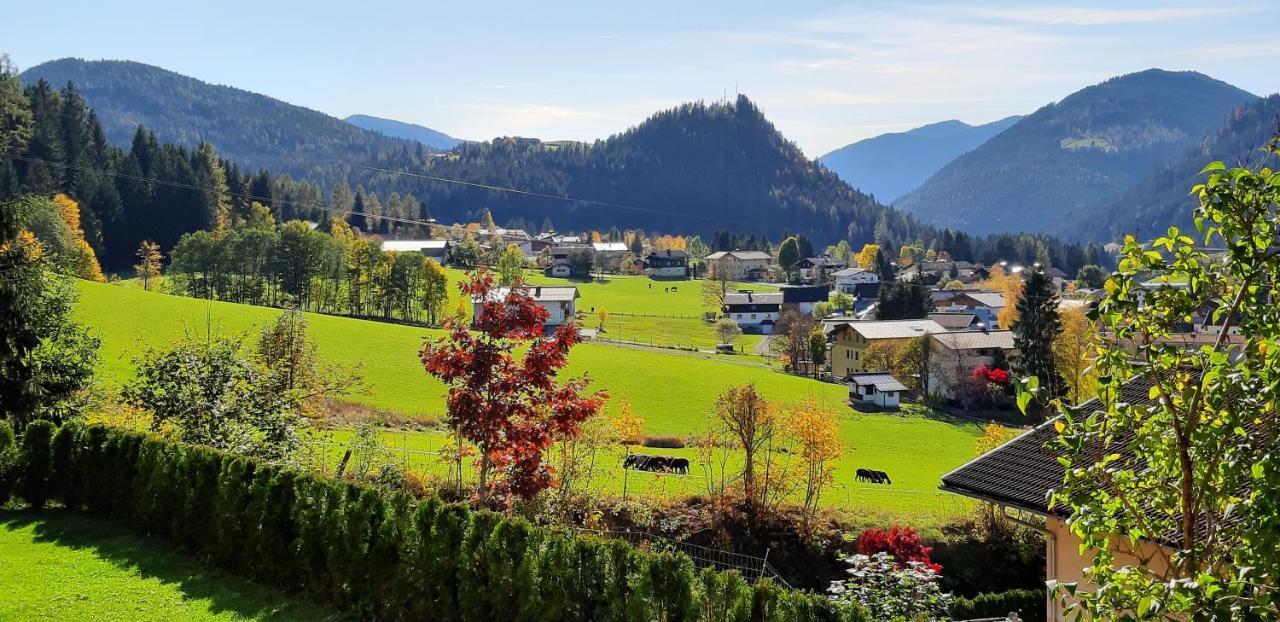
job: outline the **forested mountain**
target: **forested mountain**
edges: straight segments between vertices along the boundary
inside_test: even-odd
[[[220,154],[248,170],[264,168],[298,177],[303,176],[326,182],[342,178],[351,163],[367,161],[382,152],[417,144],[360,128],[316,111],[232,87],[211,84],[150,65],[126,61],[89,61],[67,58],[36,65],[20,74],[26,86],[43,79],[58,88],[72,81],[95,112],[108,141],[115,145],[128,146],[140,124],[154,132],[159,141],[192,148],[202,141],[210,142]]]
[[[1054,229],[1074,239],[1089,241],[1119,239],[1126,234],[1133,234],[1141,241],[1165,234],[1169,226],[1176,225],[1187,231],[1193,230],[1192,211],[1196,205],[1196,199],[1188,194],[1189,188],[1203,180],[1199,173],[1209,161],[1221,160],[1229,166],[1257,166],[1265,154],[1259,150],[1280,131],[1280,94],[1273,94],[1243,108],[1234,110],[1217,131],[1209,136],[1203,144],[1185,150],[1180,156],[1132,186],[1115,200],[1097,207],[1083,217],[1063,220]]]
[[[1154,69],[1110,79],[1072,94],[1060,102],[1043,107],[974,150],[953,160],[926,181],[920,188],[895,202],[895,206],[935,223],[976,233],[1029,230],[1055,233],[1048,225],[1086,212],[1093,206],[1109,203],[1134,184],[1194,146],[1232,110],[1257,100],[1255,95],[1195,72],[1171,72]]]
[[[345,121],[360,128],[379,133],[392,137],[416,141],[435,149],[446,150],[451,149],[462,141],[439,131],[419,125],[383,118],[360,114],[347,116]]]
[[[884,134],[852,143],[821,156],[818,160],[851,185],[874,196],[880,202],[889,203],[920,186],[927,178],[956,157],[974,149],[1020,120],[1023,116],[1012,116],[989,123],[975,126],[956,120],[948,120],[919,127],[905,132]]]

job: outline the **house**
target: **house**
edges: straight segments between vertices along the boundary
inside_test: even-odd
[[[628,246],[622,242],[598,242],[590,244],[595,254],[597,264],[604,267],[604,269],[612,272],[616,272],[620,271],[623,258],[629,251]]]
[[[991,368],[1001,358],[1006,360],[1014,354],[1014,333],[1008,330],[985,331],[976,330],[972,331],[953,331],[931,335],[936,347],[930,365],[929,391],[949,399],[958,399],[961,395],[966,380],[980,364]]]
[[[770,334],[779,316],[783,300],[783,292],[760,292],[740,291],[724,295],[724,316],[733,320],[746,333]]]
[[[792,309],[802,314],[810,314],[817,303],[827,301],[829,297],[829,288],[825,285],[784,285],[779,288],[783,295],[782,302],[783,309]]]
[[[767,272],[773,258],[767,253],[760,251],[735,251],[718,251],[707,256],[706,261],[710,275],[735,280],[760,280]]]
[[[1062,487],[1065,467],[1057,460],[1064,454],[1054,442],[1061,417],[1056,417],[943,476],[940,489],[988,502],[1003,508],[1012,508],[1043,517],[1043,526],[1035,525],[1045,534],[1046,558],[1046,579],[1063,583],[1083,582],[1084,569],[1092,563],[1090,552],[1081,552],[1081,542],[1068,528],[1066,509],[1059,504],[1050,510],[1047,501],[1050,491]],[[1166,569],[1151,565],[1162,564],[1170,557],[1155,554],[1162,545],[1150,540],[1140,540],[1132,545],[1128,539],[1115,538],[1111,542],[1117,565],[1145,566],[1158,573]],[[1152,380],[1139,376],[1125,383],[1116,399],[1134,405],[1152,404]],[[1046,594],[1046,619],[1053,622],[1066,621],[1061,603],[1056,603]],[[1080,405],[1082,417],[1105,410],[1096,398]],[[1121,462],[1135,460],[1131,450],[1122,448]],[[1123,442],[1116,446],[1128,448]]]
[[[549,277],[568,278],[572,275],[572,268],[570,262],[566,259],[555,260],[555,261],[544,270],[544,274]]]
[[[944,283],[954,278],[959,279],[972,276],[979,267],[966,261],[921,261],[898,272],[897,279],[901,281],[910,281],[920,278],[927,284]]]
[[[875,272],[857,267],[849,267],[832,273],[835,289],[840,292],[854,296],[858,285],[879,283],[879,276]]]
[[[1003,293],[986,290],[936,290],[930,293],[937,312],[968,312],[977,315],[985,326],[992,328],[998,327],[998,316],[1006,305]]]
[[[685,278],[688,274],[688,254],[684,251],[667,249],[667,250],[654,251],[648,254],[645,259],[645,273],[652,278]]]
[[[887,372],[863,372],[851,374],[849,378],[850,384],[849,388],[850,402],[871,404],[886,409],[897,409],[900,405],[901,394],[907,390],[906,386]]]
[[[823,324],[829,328],[829,335],[833,342],[830,355],[832,374],[838,378],[844,378],[853,373],[868,371],[887,371],[882,369],[867,369],[865,352],[875,343],[902,343],[922,335],[947,332],[944,328],[932,320],[926,319],[916,320],[860,320]]]
[[[814,257],[810,257],[802,259],[798,262],[797,267],[802,278],[809,280],[817,280],[823,275],[829,275],[833,273],[846,268],[847,264],[843,261],[835,257],[825,254]]]
[[[578,243],[563,243],[550,247],[550,253],[553,260],[566,260],[572,255],[576,253],[581,252],[591,247],[587,245]]]
[[[514,244],[526,255],[531,255],[535,253],[533,249],[533,237],[529,235],[526,231],[519,229],[515,229],[495,228],[491,229],[481,228],[476,233],[477,239],[484,242],[490,242],[496,238],[500,240],[503,246]]]
[[[405,252],[418,252],[442,264],[447,261],[450,244],[449,240],[384,240],[381,244],[381,251],[394,253]]]
[[[927,316],[949,331],[959,331],[978,330],[986,327],[975,313],[962,312],[934,312]]]
[[[1063,291],[1066,280],[1068,276],[1065,272],[1055,267],[1051,267],[1045,270],[1045,274],[1052,281],[1056,290],[1061,293]]]
[[[580,297],[577,287],[571,285],[563,286],[527,285],[521,287],[521,291],[532,298],[536,304],[547,310],[548,316],[544,326],[548,328],[553,328],[576,320],[576,300]],[[491,291],[488,298],[489,302],[505,300],[510,291],[510,288],[498,288]],[[480,315],[480,309],[483,302],[478,298],[473,298],[473,320]]]

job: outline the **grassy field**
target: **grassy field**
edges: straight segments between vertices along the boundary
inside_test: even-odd
[[[309,603],[299,602],[282,593],[225,575],[172,552],[169,545],[131,535],[120,524],[59,512],[0,512],[0,607],[0,620],[66,620],[127,621],[146,620],[237,621],[256,620],[278,622],[340,619],[336,614]]]
[[[847,406],[845,387],[774,372],[747,358],[587,343],[572,352],[569,373],[589,372],[595,386],[610,392],[609,413],[614,414],[624,398],[645,421],[645,433],[652,436],[686,436],[706,429],[716,396],[727,386],[753,381],[764,395],[785,405],[813,396],[839,414],[842,436],[849,450],[838,465],[837,486],[831,490],[830,503],[848,507],[874,507],[914,513],[965,502],[937,493],[938,476],[972,458],[979,425],[918,414],[862,414]],[[199,300],[107,285],[81,282],[77,314],[102,337],[103,383],[116,387],[133,376],[132,357],[143,346],[161,346],[187,333],[202,335],[209,329],[231,335],[251,334],[278,315],[279,310]],[[423,371],[415,356],[424,339],[438,337],[437,330],[319,315],[309,315],[312,337],[324,359],[341,365],[361,367],[367,390],[354,399],[369,406],[411,415],[442,416],[444,386]],[[627,490],[635,492],[637,479],[656,494],[670,495],[703,490],[701,479],[631,475]],[[895,479],[892,488],[854,484],[853,470],[864,467],[887,471]],[[621,492],[620,454],[601,461],[601,486],[610,491]],[[444,440],[440,435],[426,432],[393,435],[414,450],[434,450]],[[694,450],[638,450],[694,458]]]

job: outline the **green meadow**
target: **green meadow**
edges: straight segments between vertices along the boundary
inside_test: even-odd
[[[980,426],[915,410],[908,413],[865,414],[849,408],[845,387],[775,372],[759,364],[759,358],[643,348],[586,342],[573,350],[567,374],[589,374],[594,387],[610,393],[608,412],[615,415],[624,399],[644,421],[647,436],[687,436],[706,429],[717,395],[728,386],[751,382],[767,397],[785,406],[811,396],[836,412],[848,451],[838,463],[836,481],[827,498],[831,505],[884,511],[894,514],[937,514],[968,507],[967,503],[936,491],[939,476],[973,457]],[[273,309],[186,298],[118,286],[80,282],[76,314],[102,338],[102,383],[116,388],[133,376],[133,358],[142,347],[161,347],[186,334],[199,337],[209,332],[250,337],[281,313]],[[440,338],[439,330],[308,313],[311,337],[325,361],[359,369],[366,386],[351,400],[370,407],[416,417],[442,417],[444,386],[424,372],[416,356],[424,340]],[[705,489],[694,449],[634,449],[645,452],[687,457],[695,464],[689,477],[628,475],[627,492],[668,496],[697,493]],[[401,457],[432,471],[433,456],[418,452],[436,450],[445,439],[436,432],[387,432],[386,444],[409,448]],[[602,457],[597,471],[603,491],[622,492],[621,453]],[[887,471],[895,481],[890,488],[854,483],[853,470],[864,467]],[[336,431],[332,442],[343,444],[348,431]],[[340,446],[329,450],[341,454]]]

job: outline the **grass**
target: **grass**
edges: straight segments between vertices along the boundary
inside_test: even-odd
[[[58,511],[36,512],[0,512],[0,605],[1,620],[101,620],[269,621],[278,622],[339,619],[337,615],[318,606],[293,599],[283,593],[217,572],[171,551],[165,543],[133,536],[120,524]]]
[[[849,450],[837,466],[836,485],[829,498],[830,504],[847,507],[875,507],[890,512],[929,512],[943,504],[967,504],[952,495],[940,496],[936,489],[939,476],[973,457],[978,424],[935,416],[921,410],[912,414],[862,414],[848,407],[846,387],[778,373],[758,364],[759,357],[729,356],[584,343],[572,351],[568,374],[590,373],[594,386],[610,392],[609,414],[616,414],[623,399],[645,420],[645,434],[652,436],[685,436],[707,429],[716,397],[728,386],[751,382],[767,397],[785,405],[811,395],[839,414],[841,434]],[[210,327],[225,334],[250,334],[274,319],[279,310],[185,298],[117,286],[81,282],[77,313],[102,339],[103,368],[100,377],[105,385],[116,388],[134,376],[131,358],[143,346],[163,346],[187,332],[200,336]],[[416,356],[424,339],[439,337],[440,331],[400,325],[310,314],[311,336],[324,360],[347,366],[361,366],[367,390],[353,399],[371,407],[417,416],[442,417],[444,386],[423,371]],[[653,494],[680,494],[701,491],[701,480],[664,476],[645,486],[663,488]],[[864,467],[887,471],[895,481],[891,488],[854,483],[853,470]],[[612,492],[621,492],[620,456],[612,456],[602,470],[601,486]],[[425,431],[403,435],[411,449],[436,449],[444,438]],[[636,450],[694,458],[695,449]],[[634,475],[629,477],[628,490],[634,492],[637,481],[655,480],[651,475]]]

